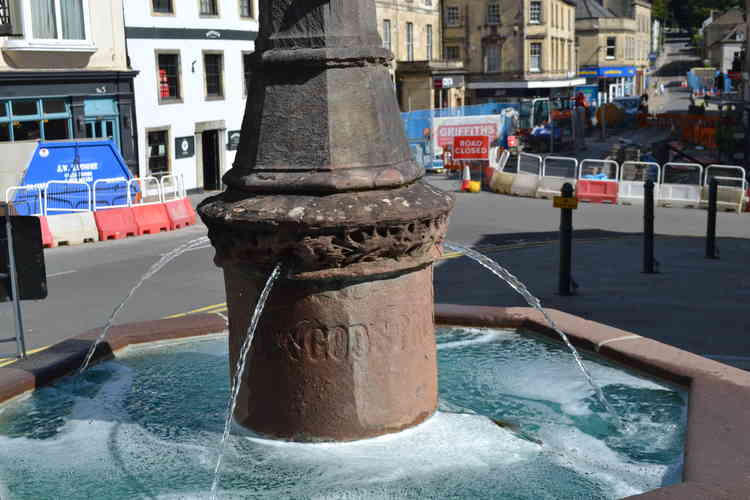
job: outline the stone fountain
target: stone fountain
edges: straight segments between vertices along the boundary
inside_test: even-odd
[[[260,32],[252,62],[252,76],[239,149],[232,169],[223,177],[228,189],[198,207],[216,251],[215,263],[224,270],[229,317],[230,366],[235,367],[254,307],[270,271],[281,261],[285,275],[274,288],[256,332],[234,417],[237,422],[261,435],[299,441],[338,441],[355,440],[398,431],[426,420],[437,408],[437,379],[432,272],[432,263],[440,254],[453,198],[429,186],[422,178],[424,170],[413,161],[401,125],[389,65],[393,55],[383,47],[376,29],[375,3],[371,0],[260,0]]]

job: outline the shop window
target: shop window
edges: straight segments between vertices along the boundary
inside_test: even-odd
[[[157,58],[158,76],[159,102],[173,102],[181,98],[180,79],[179,65],[180,61],[179,54],[171,53],[158,53]]]
[[[218,11],[218,7],[217,0],[200,0],[200,16],[218,16],[219,12]]]
[[[174,11],[173,7],[172,0],[152,0],[152,9],[154,13],[161,14],[174,14]]]
[[[31,27],[34,39],[53,39],[76,40],[86,40],[86,35],[84,17],[84,9],[83,0],[29,0]]]
[[[169,142],[169,134],[168,130],[159,130],[157,131],[149,131],[147,134],[149,175],[160,177],[169,173],[169,152],[168,148]]]
[[[11,140],[9,123],[5,122],[6,123],[0,123],[0,142],[7,142]]]
[[[223,97],[223,56],[220,54],[206,53],[204,56],[204,64],[206,92],[206,97],[211,98],[219,98]]]
[[[32,116],[38,114],[37,103],[36,99],[33,101],[12,101],[12,114],[15,116]]]
[[[15,141],[33,140],[37,140],[41,138],[41,130],[39,121],[15,121],[13,124],[13,133]]]
[[[67,108],[66,101],[63,99],[47,99],[43,101],[43,112],[51,114],[56,113],[67,113]]]
[[[240,17],[245,18],[253,18],[252,4],[252,0],[239,0],[240,12]]]
[[[44,134],[45,140],[61,140],[70,138],[69,137],[68,119],[57,119],[53,120],[44,120]]]

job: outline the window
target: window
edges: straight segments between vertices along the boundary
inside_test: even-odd
[[[500,10],[498,2],[490,2],[487,7],[487,25],[500,25]]]
[[[43,40],[50,39],[75,40],[86,40],[86,34],[84,16],[83,0],[30,0],[31,18],[31,31],[33,39]]]
[[[223,98],[223,58],[222,54],[206,53],[204,56],[204,64],[206,91],[206,96],[209,98]]]
[[[7,35],[12,34],[12,22],[10,8],[9,4],[9,0],[0,0],[0,35]],[[2,141],[2,132],[0,132],[0,141]]]
[[[433,34],[432,25],[428,24],[426,27],[426,59],[430,62],[433,58]]]
[[[616,55],[616,37],[607,37],[606,46],[606,59],[615,59]]]
[[[181,99],[180,78],[180,61],[179,54],[175,53],[157,53],[157,71],[159,94],[159,102],[173,102]]]
[[[250,53],[243,53],[242,57],[243,57],[244,86],[244,93],[246,97],[249,93],[250,85],[250,80],[252,76],[251,55]]]
[[[218,16],[219,13],[218,10],[217,0],[200,0],[200,12],[199,12],[201,16]]]
[[[495,73],[500,71],[500,51],[498,45],[489,45],[485,47],[485,71],[489,73]]]
[[[32,100],[20,100],[0,101],[0,142],[30,140],[53,140],[68,139],[72,137],[72,118],[69,102],[65,99],[34,99]]]
[[[459,6],[448,6],[446,9],[446,25],[452,27],[456,27],[461,25]]]
[[[413,27],[413,23],[407,21],[406,26],[406,53],[407,61],[414,61],[414,48]]]
[[[446,60],[454,61],[459,60],[460,60],[460,48],[457,46],[446,46],[445,49],[445,56]]]
[[[148,161],[149,175],[153,176],[160,177],[169,173],[169,130],[147,131],[148,157]]]
[[[153,13],[160,14],[174,14],[172,0],[152,0],[152,7]]]
[[[388,19],[383,19],[383,47],[388,50],[392,50],[391,33],[391,21]]]
[[[541,71],[542,45],[541,43],[536,42],[530,44],[530,71],[535,72]]]
[[[531,23],[537,24],[541,23],[542,16],[541,14],[542,10],[541,1],[539,0],[532,0],[530,3],[529,18]]]
[[[245,18],[252,18],[253,16],[252,4],[252,0],[239,0],[240,17]]]

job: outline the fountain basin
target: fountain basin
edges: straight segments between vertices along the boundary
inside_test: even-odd
[[[552,311],[555,319],[577,345],[628,365],[689,387],[690,403],[683,478],[685,482],[643,494],[637,498],[742,498],[748,490],[746,471],[750,469],[750,445],[744,427],[750,406],[750,374],[629,333],[558,312]],[[89,333],[66,341],[25,361],[0,369],[0,399],[4,401],[76,370],[96,332]],[[215,332],[225,328],[224,320],[217,316],[197,315],[185,318],[120,326],[113,329],[108,343],[97,352],[97,359],[104,359],[128,345]],[[456,306],[437,306],[437,323],[459,325],[504,328],[520,328],[544,334],[550,333],[539,317],[529,309],[476,308]]]

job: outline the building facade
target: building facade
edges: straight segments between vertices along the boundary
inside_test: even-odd
[[[579,54],[579,75],[587,79],[587,83],[598,85],[600,101],[609,100],[616,97],[639,95],[645,92],[647,83],[646,78],[652,46],[651,41],[652,22],[649,4],[639,0],[628,2],[606,2],[602,5],[596,0],[579,0],[576,12],[576,32]]]
[[[124,33],[122,0],[49,0],[44,2],[23,0],[0,0],[0,72],[0,142],[106,137],[117,143],[131,171],[137,168],[133,99],[133,79],[137,73],[128,69]]]
[[[575,33],[575,3],[571,0],[445,0],[443,4],[444,26],[444,52],[446,61],[462,61],[466,70],[467,101],[472,104],[500,101],[508,98],[555,97],[571,95],[575,86],[586,81],[576,76]]]
[[[233,164],[245,107],[249,61],[258,29],[257,0],[125,0],[125,35],[132,68],[140,73],[136,79],[138,141],[140,145],[138,159],[138,175],[160,177],[168,174],[182,176],[186,190],[222,189],[221,177]]]
[[[378,28],[384,46],[394,54],[392,69],[397,96],[402,110],[407,111],[462,105],[464,97],[464,76],[463,66],[460,61],[443,61],[441,12],[439,0],[376,0],[376,5]]]

